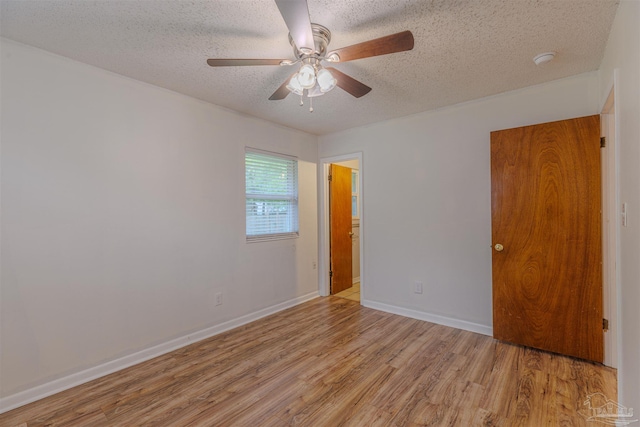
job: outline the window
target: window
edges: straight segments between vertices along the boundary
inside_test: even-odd
[[[298,237],[298,163],[295,157],[265,152],[247,148],[245,152],[246,216],[246,238],[248,242]]]
[[[358,170],[352,169],[351,183],[352,185],[352,219],[359,219],[359,174]]]

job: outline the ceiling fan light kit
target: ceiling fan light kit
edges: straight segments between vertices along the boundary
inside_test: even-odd
[[[301,87],[305,89],[310,89],[314,87],[316,83],[316,77],[315,73],[316,73],[315,69],[312,65],[308,64],[304,64],[300,69],[297,75],[298,82],[299,82]]]
[[[321,92],[325,93],[331,91],[337,85],[337,80],[333,76],[327,69],[321,68],[317,73],[317,81],[320,88]]]
[[[336,87],[337,81],[327,69],[321,67],[318,63],[313,65],[306,63],[301,66],[300,70],[291,77],[285,88],[291,92],[301,97],[300,104],[302,107],[304,104],[303,99],[305,88],[307,91],[307,97],[311,98],[323,95]],[[309,111],[313,111],[312,105]]]
[[[303,91],[304,89],[299,82],[298,77],[298,73],[296,73],[290,80],[288,85],[286,87],[289,91],[297,95],[301,96],[303,95]]]
[[[285,59],[208,59],[207,63],[212,67],[270,65],[290,66],[298,63],[302,64],[297,72],[289,78],[271,95],[270,100],[280,100],[285,98],[290,92],[300,96],[302,106],[305,92],[311,103],[312,98],[325,94],[337,86],[357,98],[367,94],[371,88],[334,68],[323,68],[322,61],[336,63],[406,51],[413,49],[414,41],[412,34],[409,30],[328,52],[327,48],[331,39],[331,32],[324,26],[310,22],[307,0],[274,0],[289,30],[289,40],[294,52],[295,60]],[[311,104],[310,111],[314,109]]]

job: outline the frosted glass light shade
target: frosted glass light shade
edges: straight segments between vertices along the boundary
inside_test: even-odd
[[[309,89],[307,93],[308,98],[311,98],[321,96],[325,93],[317,83],[313,88]]]
[[[297,95],[302,95],[303,93],[303,89],[299,82],[298,78],[298,74],[295,74],[290,80],[286,87],[289,91]]]
[[[313,66],[309,64],[304,64],[300,69],[297,76],[298,81],[301,87],[305,89],[309,89],[313,87],[316,81],[315,74],[315,70]]]
[[[317,76],[317,81],[321,91],[325,93],[333,89],[337,85],[337,81],[332,75],[329,71],[323,68],[323,69],[319,70]]]

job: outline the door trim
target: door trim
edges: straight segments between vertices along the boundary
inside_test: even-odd
[[[330,265],[330,253],[329,234],[330,230],[329,217],[329,187],[328,182],[329,168],[329,164],[352,160],[357,160],[359,167],[359,183],[360,241],[360,278],[361,282],[360,295],[360,304],[362,304],[366,297],[366,283],[365,278],[366,267],[364,262],[365,220],[365,216],[363,207],[364,194],[363,175],[364,177],[363,152],[356,152],[349,154],[320,158],[318,172],[319,216],[319,252],[318,291],[321,296],[328,296],[330,293],[330,279],[329,275]]]
[[[602,218],[603,236],[606,229],[607,241],[603,242],[603,271],[606,275],[603,279],[603,316],[609,320],[609,331],[604,334],[604,365],[615,368],[619,368],[621,355],[620,346],[621,341],[620,332],[620,309],[621,301],[619,300],[621,283],[620,270],[620,196],[619,179],[620,149],[616,138],[619,133],[619,120],[617,100],[619,97],[617,92],[619,73],[617,69],[613,72],[613,79],[608,94],[601,104],[601,133],[606,139],[607,165],[603,164],[603,177],[606,183],[602,188],[603,212]],[[608,216],[609,223],[605,222]]]

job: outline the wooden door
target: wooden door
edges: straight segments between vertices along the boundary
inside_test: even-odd
[[[492,221],[493,261],[493,331],[496,339],[599,362],[603,362],[601,199],[599,115],[581,118],[491,132]]]
[[[351,182],[351,168],[330,164],[330,173],[329,192],[330,198],[330,235],[331,295],[352,287],[352,245]]]

